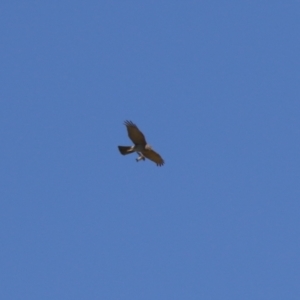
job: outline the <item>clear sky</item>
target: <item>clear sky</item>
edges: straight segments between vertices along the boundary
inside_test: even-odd
[[[0,299],[19,300],[77,299],[138,300],[144,299],[277,300],[300,299],[300,7],[299,1],[170,1],[55,1],[4,1],[0,3],[1,68],[0,111],[0,180]],[[131,145],[123,121],[129,119],[137,124],[153,147],[165,160],[165,166],[159,167],[149,160],[136,163],[135,155],[121,156],[116,145]]]

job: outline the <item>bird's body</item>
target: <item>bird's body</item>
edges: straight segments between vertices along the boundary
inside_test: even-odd
[[[139,156],[136,160],[136,161],[145,160],[145,158],[147,158],[151,160],[157,164],[157,166],[162,166],[164,163],[164,161],[159,154],[155,152],[149,144],[147,144],[145,137],[143,134],[133,122],[129,121],[125,121],[124,123],[127,128],[129,138],[131,139],[134,144],[133,146],[118,146],[119,150],[122,155],[125,155],[130,154],[134,152],[137,152]]]

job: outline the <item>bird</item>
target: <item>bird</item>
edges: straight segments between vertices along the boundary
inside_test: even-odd
[[[138,162],[143,159],[144,162],[145,158],[146,158],[154,162],[158,166],[163,166],[165,162],[159,154],[153,150],[151,146],[147,143],[144,135],[139,129],[136,124],[135,124],[131,121],[126,120],[124,123],[127,129],[128,135],[131,140],[134,144],[133,146],[118,146],[118,148],[121,154],[124,155],[130,154],[135,152],[139,155],[137,159],[135,160]]]

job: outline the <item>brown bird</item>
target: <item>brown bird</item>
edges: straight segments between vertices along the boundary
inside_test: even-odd
[[[119,150],[122,155],[125,155],[136,152],[139,156],[136,160],[137,162],[141,160],[145,160],[146,157],[150,160],[151,160],[157,164],[157,166],[161,166],[164,165],[164,161],[160,155],[152,149],[150,145],[148,144],[147,143],[144,135],[133,122],[129,121],[125,121],[124,124],[126,126],[128,133],[128,135],[131,140],[134,144],[133,146],[118,146]]]

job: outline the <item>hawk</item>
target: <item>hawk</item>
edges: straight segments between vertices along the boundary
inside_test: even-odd
[[[136,152],[139,156],[136,160],[137,162],[141,160],[145,160],[145,158],[147,158],[157,164],[157,166],[161,166],[164,165],[164,161],[160,155],[152,149],[150,145],[148,144],[147,143],[144,135],[132,121],[125,121],[124,124],[126,126],[128,133],[128,135],[131,140],[134,144],[133,146],[118,146],[119,151],[123,155],[125,155]]]

